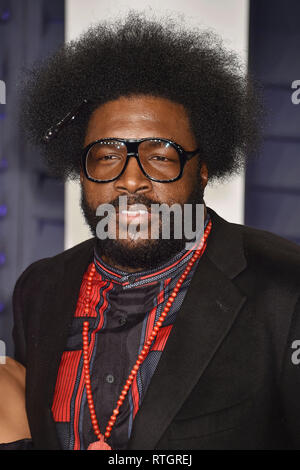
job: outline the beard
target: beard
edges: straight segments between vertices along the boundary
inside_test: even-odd
[[[155,239],[147,237],[146,239],[131,239],[109,238],[101,239],[97,237],[97,224],[101,220],[101,216],[96,216],[96,210],[89,205],[82,185],[81,188],[81,209],[86,222],[96,240],[96,251],[99,256],[108,259],[109,264],[123,268],[126,272],[126,268],[133,270],[147,270],[154,269],[163,264],[183,250],[186,244],[192,241],[186,238],[182,227],[182,238],[175,238],[174,227],[174,218],[172,212],[170,214],[170,236],[168,239],[162,238],[161,219],[159,223],[159,237]],[[196,230],[196,204],[204,204],[203,196],[204,192],[200,179],[186,202],[180,204],[183,211],[183,204],[191,204],[192,210],[192,230]],[[153,200],[143,195],[136,196],[127,196],[127,205],[136,204],[141,204],[151,211],[151,204],[159,204],[161,201]],[[114,200],[109,202],[116,210],[119,206],[119,197]],[[169,205],[176,203],[176,201],[172,201]]]

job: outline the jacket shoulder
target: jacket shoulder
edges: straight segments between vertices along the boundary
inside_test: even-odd
[[[33,272],[35,277],[47,271],[49,273],[53,271],[54,272],[62,267],[65,262],[72,259],[82,255],[90,253],[93,248],[95,240],[94,238],[90,238],[66,250],[51,257],[43,258],[32,263],[22,272],[17,281],[15,288],[16,289],[19,285],[24,283],[31,275]]]
[[[65,267],[68,266],[68,272],[72,273],[80,266],[85,265],[87,260],[92,257],[94,242],[94,237],[81,243],[52,257],[44,258],[34,262],[27,267],[19,277],[15,285],[12,298],[14,321],[13,336],[15,347],[15,357],[21,364],[26,365],[27,359],[27,334],[29,326],[34,310],[32,305],[33,299],[42,298],[50,289],[55,287],[58,279],[63,279],[65,275]]]
[[[282,237],[265,230],[261,230],[246,226],[236,224],[238,230],[242,232],[245,254],[247,261],[249,265],[255,265],[261,270],[268,270],[268,272],[278,276],[283,279],[286,278],[290,282],[294,283],[300,286],[300,246]]]
[[[292,285],[300,284],[300,246],[282,237],[268,231],[254,228],[246,225],[230,222],[222,218],[214,211],[210,208],[208,208],[215,229],[212,233],[211,245],[210,250],[210,255],[215,263],[227,274],[234,275],[241,272],[241,266],[244,270],[246,267],[256,275],[261,275],[266,279],[273,279],[277,281],[285,278],[289,280]]]
[[[59,261],[65,261],[77,256],[81,255],[81,253],[89,252],[94,246],[95,242],[95,238],[93,237],[80,243],[52,257],[47,259],[51,259],[51,261],[55,263]]]

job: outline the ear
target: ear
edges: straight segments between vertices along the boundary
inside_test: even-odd
[[[206,163],[202,163],[201,165],[200,174],[202,182],[202,188],[204,189],[206,187],[208,180],[208,171]]]
[[[83,185],[84,175],[82,168],[80,170],[80,179],[81,185],[82,183]]]

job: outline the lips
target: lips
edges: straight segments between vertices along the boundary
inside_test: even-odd
[[[149,211],[144,209],[140,209],[136,207],[132,206],[131,205],[128,209],[124,209],[119,212],[118,213],[119,218],[122,222],[123,221],[127,220],[128,222],[133,221],[144,221],[148,219],[151,215]]]
[[[131,209],[127,210],[122,210],[121,213],[129,216],[134,216],[132,217],[139,215],[144,215],[148,214],[148,211],[146,210],[134,210]]]

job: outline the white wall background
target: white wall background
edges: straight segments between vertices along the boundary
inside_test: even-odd
[[[130,9],[153,11],[157,14],[167,12],[175,12],[185,17],[187,23],[211,29],[222,37],[226,47],[237,52],[246,65],[247,60],[248,38],[248,0],[129,0],[125,1],[119,0],[66,0],[66,40],[75,39],[80,34],[86,30],[88,26],[103,19],[113,19],[116,15],[125,14]],[[205,192],[205,202],[223,217],[232,222],[243,223],[244,217],[244,174],[231,179],[225,184],[208,185]],[[80,196],[79,183],[67,182],[65,189],[65,249],[69,248],[92,236],[80,211]]]

